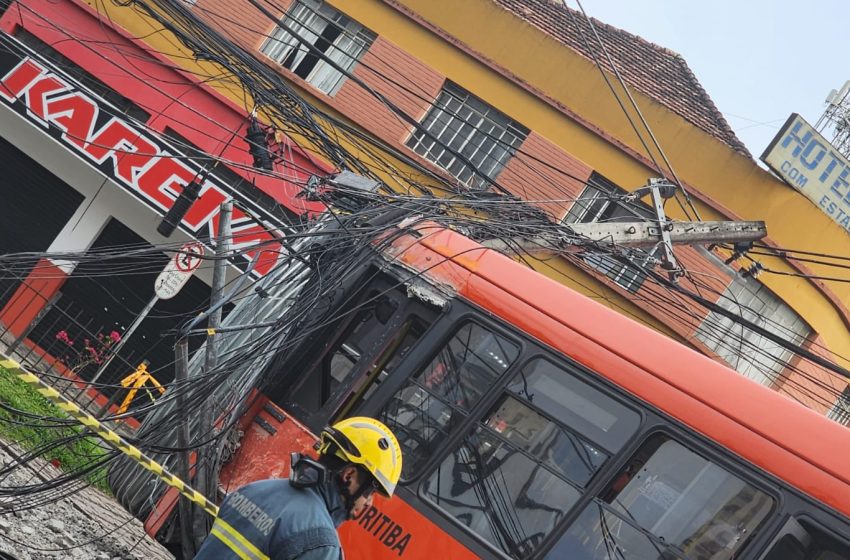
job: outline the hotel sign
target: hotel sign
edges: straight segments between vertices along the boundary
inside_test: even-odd
[[[841,154],[808,123],[800,115],[792,114],[762,155],[761,160],[788,184],[805,195],[845,230],[850,231],[850,161]]]

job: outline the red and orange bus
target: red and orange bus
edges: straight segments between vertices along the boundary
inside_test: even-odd
[[[330,280],[301,271],[278,285],[282,294],[265,302],[296,300],[285,312],[299,317],[277,357],[257,362],[264,373],[242,378],[259,391],[240,421],[241,443],[220,472],[223,493],[248,481],[287,474],[289,452],[310,449],[321,426],[353,414],[377,417],[394,429],[405,451],[403,476],[396,498],[381,503],[341,528],[347,559],[538,558],[588,560],[677,559],[700,560],[837,560],[850,558],[850,430],[601,305],[452,230],[427,222],[394,229],[384,240],[359,249],[346,272]],[[114,469],[111,478],[119,498],[158,536],[172,534],[175,496],[129,472],[127,465]],[[319,281],[327,282],[321,298],[294,297]]]

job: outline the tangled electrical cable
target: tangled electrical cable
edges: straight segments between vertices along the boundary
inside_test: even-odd
[[[361,278],[367,254],[377,254],[402,231],[401,224],[431,220],[480,241],[501,239],[514,259],[541,262],[554,275],[566,274],[545,258],[530,254],[516,240],[549,237],[554,247],[566,239],[583,244],[584,251],[560,255],[592,276],[622,270],[640,282],[632,300],[666,315],[705,343],[715,343],[757,369],[764,368],[798,390],[800,397],[828,407],[825,395],[840,393],[798,362],[843,376],[847,371],[819,355],[827,350],[814,344],[806,347],[790,339],[788,327],[772,324],[770,330],[743,316],[750,310],[721,293],[714,283],[692,275],[678,285],[651,270],[655,261],[649,252],[580,240],[566,226],[554,223],[538,204],[522,200],[498,188],[493,191],[469,191],[351,125],[306,103],[284,80],[201,25],[181,2],[130,0],[188,44],[197,57],[215,61],[234,75],[276,128],[298,139],[337,166],[372,178],[391,177],[398,184],[369,192],[321,179],[306,195],[330,208],[318,221],[287,224],[280,247],[281,265],[231,301],[234,306],[218,336],[218,365],[205,371],[198,359],[191,362],[188,382],[166,381],[166,393],[155,400],[143,400],[125,413],[103,412],[102,421],[113,423],[137,416],[145,421],[129,441],[171,467],[181,451],[173,428],[179,398],[190,411],[212,404],[217,423],[203,427],[196,416],[189,419],[192,436],[188,449],[212,448],[215,452],[203,456],[204,465],[216,474],[232,451],[241,416],[260,392],[285,393],[293,388],[291,356],[304,356],[302,349],[326,330],[357,315],[375,299],[352,305],[350,278]],[[142,475],[131,459],[103,450],[86,432],[55,410],[34,414],[11,402],[0,402],[4,415],[0,424],[27,435],[19,439],[23,452],[0,470],[0,496],[8,506],[20,509],[39,507],[74,493],[89,484],[111,486],[126,509],[142,519],[151,512],[165,487]],[[62,253],[20,253],[0,256],[0,280],[20,280],[44,259],[76,263],[79,277],[129,276],[159,271],[163,252],[177,251],[178,243],[155,246],[136,244]],[[43,459],[53,460],[61,451],[76,460],[63,462],[61,475],[27,485],[8,483],[12,474]],[[778,357],[759,346],[748,332],[768,339],[788,352]],[[38,373],[52,383],[67,383],[66,378],[47,366]],[[122,390],[121,384],[113,380],[86,386],[102,392]],[[703,290],[739,306],[738,312],[705,298]],[[429,180],[422,183],[384,154],[389,154]],[[152,370],[159,376],[175,365],[167,361]],[[724,327],[724,319],[741,328],[740,336]],[[179,317],[194,316],[205,307],[200,304]],[[815,388],[790,380],[791,371]],[[778,364],[786,372],[783,380],[773,371]],[[241,254],[258,249],[256,245],[238,249]],[[601,289],[588,287],[600,297],[608,297]]]
[[[478,208],[475,200],[411,197],[362,191],[330,182],[320,185],[313,195],[332,206],[339,200],[346,206],[346,211],[330,210],[316,223],[304,226],[290,238],[283,265],[257,283],[257,289],[241,294],[219,335],[219,364],[211,371],[202,371],[198,360],[193,360],[188,383],[168,382],[166,394],[154,401],[143,402],[124,415],[105,414],[102,419],[111,423],[131,416],[146,417],[141,429],[130,439],[133,444],[172,466],[179,451],[172,425],[178,394],[191,410],[212,402],[217,426],[199,426],[195,418],[190,419],[193,437],[189,449],[211,446],[216,450],[209,458],[214,473],[221,467],[242,413],[249,407],[255,390],[284,394],[294,380],[278,372],[299,370],[281,365],[281,357],[294,355],[326,329],[359,312],[363,306],[345,305],[346,284],[365,266],[364,251],[377,252],[399,234],[401,221],[433,221],[481,240],[565,235],[565,227],[555,225],[534,207],[509,199],[494,213],[495,197],[487,197]],[[53,438],[35,445],[24,445],[30,450],[0,472],[0,494],[22,507],[37,507],[75,491],[88,483],[103,483],[107,465],[109,482],[126,508],[141,518],[149,514],[160,491],[150,492],[150,482],[140,474],[129,459],[110,453],[76,451],[86,461],[55,479],[20,487],[2,487],[2,476],[37,459],[91,440],[91,435],[76,429],[66,417],[45,415],[35,416],[4,402],[1,407],[15,419],[10,424],[53,434]],[[589,245],[597,260],[587,258],[591,253],[566,253],[574,263],[590,271],[598,269],[599,254],[644,276],[643,301],[664,310],[678,312],[680,321],[695,321],[699,314],[683,303],[689,299],[766,337],[777,337],[703,299],[690,290],[644,268],[639,259],[626,256],[617,248]],[[174,245],[150,248],[126,247],[60,255],[64,258],[99,264],[94,276],[108,272],[110,260],[120,253],[130,253],[142,262],[164,249],[176,249]],[[806,360],[835,372],[834,365],[786,340],[784,346]],[[20,266],[25,256],[9,255],[11,266]],[[45,371],[46,378],[58,383],[62,377]],[[518,248],[515,258],[535,258]],[[98,384],[98,390],[117,389],[118,385]],[[32,254],[25,258],[59,257],[58,255]],[[739,341],[754,350],[751,340],[743,338]]]

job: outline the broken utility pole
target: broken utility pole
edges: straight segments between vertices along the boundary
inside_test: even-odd
[[[571,235],[554,235],[506,241],[495,239],[483,241],[484,246],[503,251],[518,248],[530,253],[554,252],[576,250],[597,245],[614,245],[626,247],[650,247],[662,242],[661,227],[655,222],[612,222],[610,223],[576,223],[566,226]],[[666,226],[671,244],[685,245],[755,241],[766,237],[766,227],[763,221],[707,221],[703,222],[671,222]]]
[[[667,218],[664,208],[664,201],[674,195],[677,187],[663,178],[650,180],[647,185],[623,196],[621,200],[634,201],[650,193],[657,219],[637,222],[593,222],[564,224],[565,230],[559,234],[544,235],[531,238],[495,239],[483,241],[485,246],[504,252],[518,249],[529,253],[556,252],[575,250],[591,246],[649,247],[661,246],[661,266],[671,274],[671,279],[681,272],[672,250],[673,244],[702,244],[751,242],[764,238],[767,233],[764,221],[672,221]]]

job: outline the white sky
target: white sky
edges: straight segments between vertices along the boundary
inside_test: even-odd
[[[589,16],[630,32],[682,55],[704,88],[756,160],[791,113],[799,113],[813,125],[825,110],[824,100],[831,89],[839,89],[850,77],[850,0],[580,0]],[[578,6],[576,0],[567,0],[567,4],[575,10]]]

